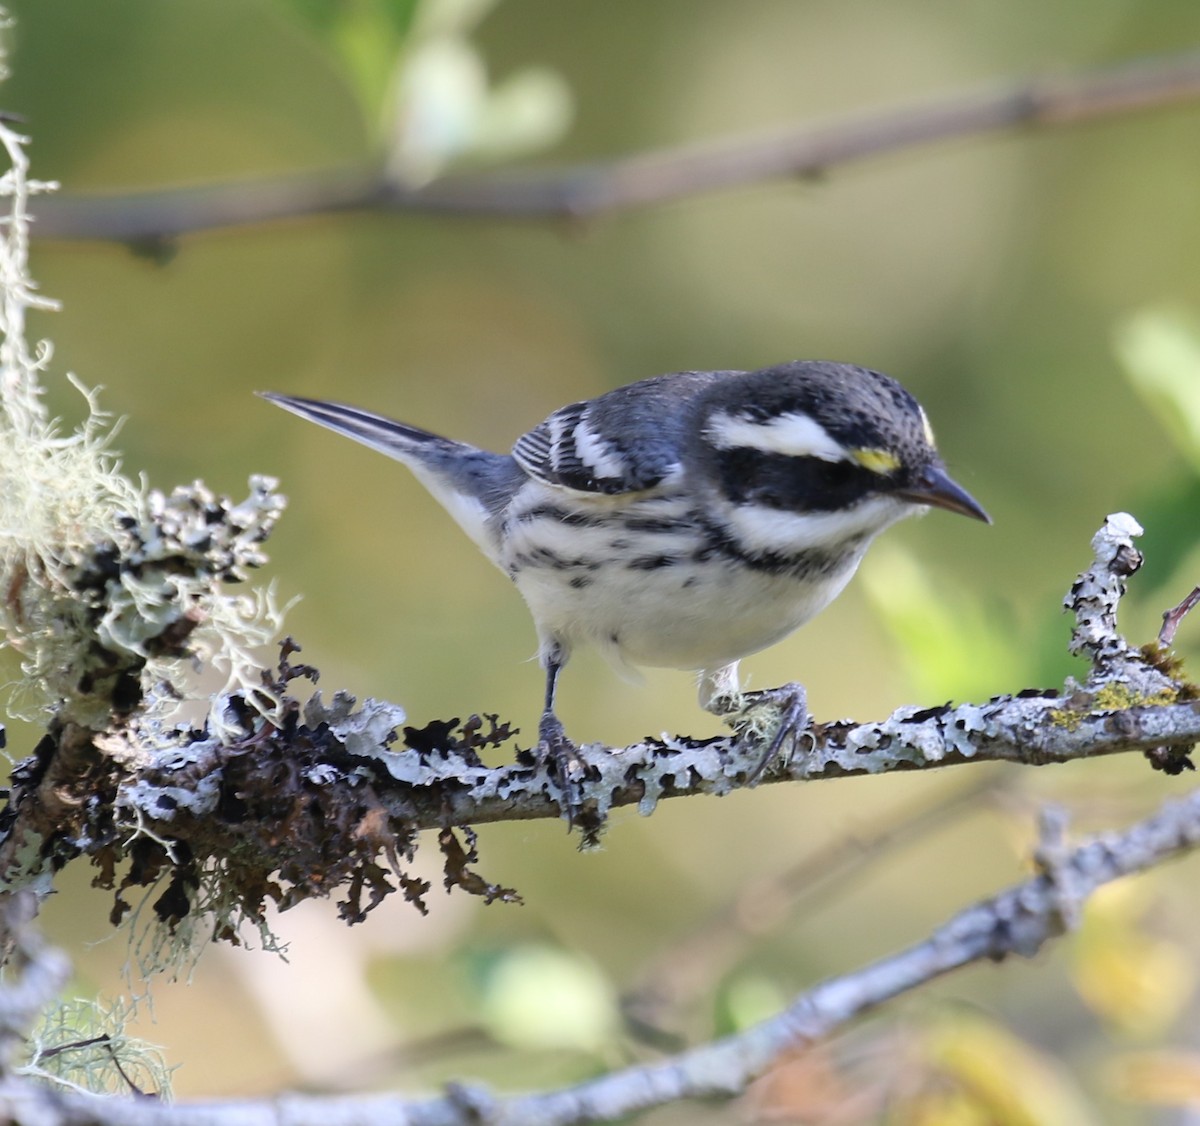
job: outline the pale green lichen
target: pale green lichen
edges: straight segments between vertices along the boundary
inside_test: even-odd
[[[1051,709],[1048,713],[1048,717],[1052,725],[1072,732],[1077,731],[1090,713],[1086,711],[1079,711],[1068,709]]]
[[[1173,687],[1165,687],[1153,692],[1137,691],[1127,684],[1120,682],[1110,682],[1099,688],[1095,694],[1090,709],[1094,712],[1117,711],[1137,707],[1157,707],[1166,706],[1177,702],[1180,693]]]
[[[1102,685],[1078,707],[1051,709],[1048,714],[1051,724],[1069,731],[1077,731],[1085,720],[1095,715],[1125,710],[1137,707],[1162,707],[1178,702],[1181,693],[1173,686],[1166,686],[1152,692],[1138,691],[1124,682],[1114,681]]]
[[[202,719],[210,740],[227,743],[246,736],[258,716],[278,722],[277,678],[265,675],[255,650],[276,636],[282,615],[271,588],[253,590],[245,580],[265,559],[261,547],[285,505],[272,478],[252,477],[248,499],[236,503],[215,495],[199,482],[164,494],[123,473],[113,442],[120,426],[101,409],[96,392],[67,375],[82,397],[83,421],[71,428],[50,417],[43,401],[43,381],[54,357],[49,343],[27,344],[26,313],[58,307],[38,294],[28,270],[29,198],[56,186],[30,179],[24,139],[0,114],[0,164],[6,154],[10,168],[0,176],[0,646],[13,650],[20,664],[1,696],[6,712],[45,727],[51,739],[45,758],[83,746],[115,765],[114,823],[127,850],[135,838],[158,840],[148,817],[127,788],[139,768],[153,761],[171,762],[190,744],[190,727]],[[238,926],[240,914],[215,863],[199,868],[191,913],[172,929],[151,912],[130,928],[132,955],[144,971],[186,967],[201,943]],[[51,866],[44,839],[30,835],[10,855],[2,887],[47,886]],[[95,1060],[73,1053],[73,1067],[103,1075],[116,1034],[108,1030]],[[28,1066],[40,1075],[54,1070],[49,1061],[67,1057],[50,1037]],[[254,919],[263,946],[275,944],[261,919]],[[58,1021],[75,1038],[79,1021],[67,1014]],[[90,1079],[61,1078],[62,1083],[96,1087]],[[0,10],[0,56],[6,25]],[[227,592],[226,583],[241,583],[237,594]]]
[[[269,533],[284,504],[269,478],[253,478],[250,498],[238,505],[214,496],[199,483],[165,496],[124,475],[111,443],[118,429],[92,392],[68,375],[83,397],[85,420],[69,432],[45,411],[41,379],[53,356],[48,341],[29,348],[24,329],[28,310],[57,308],[38,294],[28,272],[28,205],[31,195],[56,186],[29,179],[24,137],[0,120],[0,143],[12,166],[0,179],[0,195],[8,205],[0,230],[0,624],[4,644],[20,656],[20,675],[10,687],[9,712],[37,723],[55,720],[102,732],[120,718],[151,749],[169,744],[175,736],[167,727],[183,699],[201,697],[191,684],[192,667],[215,667],[225,679],[211,699],[208,726],[219,738],[233,733],[227,715],[227,696],[240,693],[250,706],[271,717],[278,702],[264,685],[254,650],[277,634],[281,615],[270,588],[232,596],[222,589],[223,580],[242,581],[264,559],[258,546]]]
[[[137,1094],[169,1097],[171,1070],[158,1046],[129,1035],[125,1029],[135,1014],[134,1003],[120,1000],[110,1005],[76,999],[62,1002],[45,1014],[40,1025],[29,1037],[26,1061],[15,1069],[17,1074],[37,1079],[55,1087],[98,1094],[122,1095]]]
[[[122,973],[129,985],[158,976],[174,981],[189,981],[204,951],[219,939],[251,949],[255,943],[264,951],[286,957],[287,945],[272,932],[265,917],[248,915],[234,890],[235,882],[229,878],[226,861],[213,861],[199,870],[188,913],[169,926],[154,914],[154,902],[163,889],[161,881],[149,887],[130,913],[127,921],[130,937],[129,955]]]

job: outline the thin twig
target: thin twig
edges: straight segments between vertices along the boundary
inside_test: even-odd
[[[1167,648],[1172,645],[1180,624],[1187,615],[1200,601],[1200,587],[1196,587],[1176,606],[1162,613],[1163,625],[1158,636],[1158,642],[1161,647]]]
[[[591,162],[558,169],[452,176],[418,189],[391,182],[376,165],[310,175],[211,186],[92,196],[60,196],[42,203],[34,233],[38,238],[107,240],[154,247],[186,233],[347,211],[428,212],[457,216],[532,219],[585,219],[782,177],[814,177],[851,161],[946,140],[1019,127],[1058,127],[1200,98],[1200,52],[1194,51],[1071,75],[1049,76],[982,91],[960,91],[921,105],[871,112],[836,121],[637,154],[607,162]]]

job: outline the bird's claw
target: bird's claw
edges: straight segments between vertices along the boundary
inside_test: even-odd
[[[581,784],[585,775],[585,766],[576,746],[567,736],[560,720],[552,713],[544,714],[539,726],[539,740],[537,754],[540,761],[548,766],[560,789],[560,805],[566,816],[569,833],[575,826],[582,808]]]
[[[806,693],[802,685],[792,682],[776,688],[743,693],[726,719],[739,735],[739,741],[752,751],[765,744],[765,748],[747,777],[746,785],[754,785],[769,765],[790,742],[786,755],[786,765],[790,763],[801,738],[810,726],[811,718],[807,708]]]

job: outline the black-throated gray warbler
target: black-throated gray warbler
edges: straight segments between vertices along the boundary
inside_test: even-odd
[[[845,587],[872,539],[890,525],[931,505],[989,522],[982,507],[946,473],[924,410],[900,384],[880,373],[844,363],[798,361],[756,371],[682,372],[654,377],[560,409],[517,441],[510,455],[488,452],[350,406],[271,393],[264,398],[405,463],[489,558],[514,581],[533,615],[546,682],[538,748],[556,767],[567,796],[575,751],[554,711],[556,678],[576,644],[593,643],[619,668],[642,665],[702,671],[701,702],[712,711],[741,714],[747,699],[738,692],[737,661],[782,639],[823,609]],[[750,780],[808,723],[804,692],[797,684],[754,696],[783,705],[782,715]]]

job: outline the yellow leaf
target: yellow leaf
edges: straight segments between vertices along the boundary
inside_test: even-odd
[[[1200,1106],[1200,1056],[1190,1053],[1155,1052],[1132,1054],[1115,1061],[1108,1079],[1108,1087],[1117,1097],[1133,1102],[1171,1106]]]
[[[1140,924],[1151,902],[1143,885],[1120,884],[1107,887],[1087,904],[1081,928],[1072,947],[1072,981],[1087,1006],[1122,1032],[1134,1035],[1148,1035],[1160,1031],[1170,1024],[1188,1002],[1194,986],[1194,972],[1189,957],[1175,944],[1148,934]]]
[[[940,1082],[929,1086],[946,1100],[938,1110],[945,1117],[896,1118],[900,1122],[931,1126],[935,1121],[974,1126],[975,1122],[996,1126],[1085,1126],[1092,1121],[1078,1090],[1055,1062],[999,1025],[974,1012],[958,1011],[942,1015],[927,1026],[917,1047],[929,1068],[934,1069]]]

